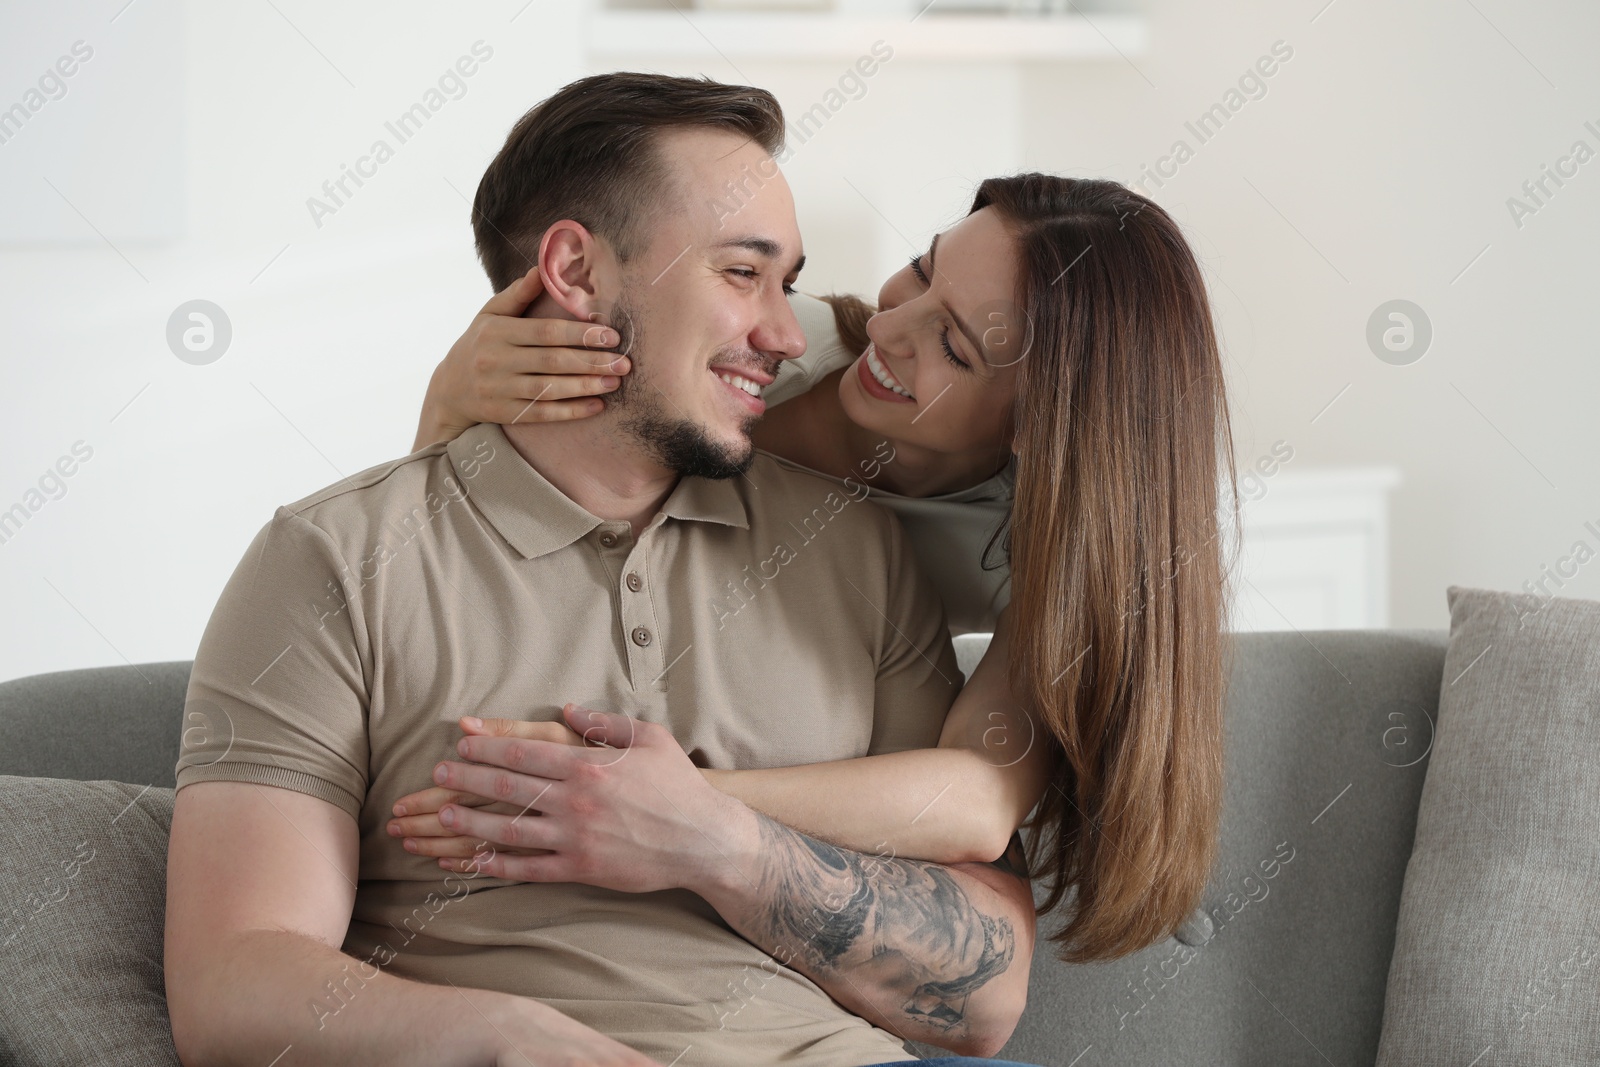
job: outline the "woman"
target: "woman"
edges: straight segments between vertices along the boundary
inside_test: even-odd
[[[1170,936],[1196,906],[1214,858],[1221,799],[1225,576],[1218,499],[1237,509],[1222,369],[1201,273],[1175,222],[1157,205],[1113,182],[1029,174],[983,181],[968,215],[882,285],[877,313],[853,298],[830,298],[832,323],[816,320],[817,301],[794,298],[811,347],[795,374],[772,385],[756,445],[824,477],[867,479],[875,499],[898,512],[958,631],[993,630],[996,635],[948,716],[938,748],[774,770],[707,772],[715,785],[777,819],[855,849],[950,863],[998,858],[1016,827],[1030,825],[1029,867],[1049,885],[1042,913],[1073,897],[1070,920],[1055,936],[1063,960],[1112,960]],[[425,404],[416,447],[451,438],[476,421],[576,418],[598,413],[617,376],[593,374],[612,358],[580,346],[608,343],[607,331],[582,323],[513,318],[539,293],[535,272],[493,300],[436,371]],[[459,869],[475,843],[448,834],[434,815],[443,804],[486,801],[432,788],[402,799],[390,830],[412,850]],[[502,723],[480,729],[583,743],[562,724]]]

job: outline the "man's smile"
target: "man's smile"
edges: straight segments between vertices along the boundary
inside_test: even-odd
[[[716,377],[730,397],[746,411],[760,416],[766,409],[766,404],[762,397],[762,392],[775,378],[775,374],[742,365],[722,364],[709,367],[709,372]]]

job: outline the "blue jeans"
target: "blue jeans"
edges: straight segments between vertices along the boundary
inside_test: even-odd
[[[929,1059],[900,1061],[877,1065],[877,1067],[1033,1067],[1033,1065],[1021,1064],[1015,1061],[1005,1061],[966,1057],[953,1056]]]

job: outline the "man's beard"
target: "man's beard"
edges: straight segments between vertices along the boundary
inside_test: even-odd
[[[754,447],[748,436],[760,417],[751,415],[740,426],[743,444],[726,444],[713,439],[704,427],[687,419],[651,380],[639,352],[645,347],[636,303],[626,290],[619,298],[610,317],[620,337],[619,352],[630,358],[631,372],[621,377],[619,386],[607,398],[608,406],[619,410],[621,428],[641,443],[663,465],[681,475],[711,479],[724,479],[745,473],[754,460]]]

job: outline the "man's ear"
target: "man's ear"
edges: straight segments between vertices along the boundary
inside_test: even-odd
[[[548,229],[541,240],[538,263],[546,294],[575,319],[582,321],[596,321],[602,310],[601,293],[615,288],[610,283],[611,257],[595,236],[581,224],[570,219],[557,222]]]

